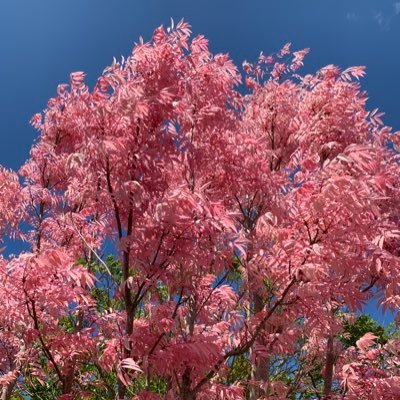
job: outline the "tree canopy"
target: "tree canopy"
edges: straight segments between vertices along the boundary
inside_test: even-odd
[[[26,162],[17,173],[0,169],[0,232],[3,238],[24,241],[29,250],[0,258],[0,360],[2,400],[21,398],[173,400],[238,399],[400,399],[399,341],[396,329],[386,330],[367,317],[355,317],[369,300],[377,297],[380,305],[396,314],[400,303],[399,256],[400,169],[398,159],[399,135],[383,124],[381,112],[366,110],[367,97],[357,80],[365,74],[362,66],[342,70],[330,64],[312,75],[298,75],[308,49],[292,52],[289,43],[272,56],[261,55],[255,63],[244,62],[241,74],[227,54],[211,54],[204,36],[190,37],[190,26],[182,20],[175,26],[157,28],[150,42],[138,41],[129,57],[107,67],[92,90],[84,83],[84,72],[72,72],[69,84],[58,85],[56,97],[50,99],[45,110],[31,119],[40,134]]]

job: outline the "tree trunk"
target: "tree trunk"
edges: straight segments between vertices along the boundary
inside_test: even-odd
[[[192,392],[185,392],[183,393],[182,394],[182,400],[194,400],[196,399],[196,395]]]
[[[64,379],[62,383],[62,394],[69,394],[72,392],[73,384],[74,380],[75,370],[73,363],[74,362],[71,362],[66,369],[66,371],[64,375]]]
[[[14,379],[6,385],[3,386],[1,392],[1,400],[8,400],[10,399],[15,385],[17,380],[17,378]]]
[[[4,385],[1,389],[1,400],[8,400],[10,399],[14,388],[17,381],[18,376],[15,376],[9,383]],[[11,371],[16,368],[16,364],[14,360],[11,360],[10,363],[10,371]],[[25,346],[22,347],[25,348]]]
[[[328,336],[327,345],[326,356],[324,372],[324,390],[323,394],[325,399],[329,399],[332,389],[333,376],[334,360],[333,336],[331,334]]]
[[[182,400],[195,400],[196,395],[195,394],[191,389],[191,383],[190,370],[187,366],[182,376],[181,392],[181,396]]]
[[[269,380],[269,358],[264,358],[262,359],[258,359],[252,367],[251,378],[254,380],[262,382],[267,389],[255,388],[256,387],[251,388],[249,395],[249,400],[255,400],[262,396],[267,395],[268,390],[267,388]],[[257,313],[263,310],[264,304],[262,299],[257,293],[254,297],[254,313]],[[253,347],[252,352],[254,351],[254,347],[258,344],[263,344],[261,338],[261,343],[259,339]]]
[[[130,250],[123,252],[123,276],[125,285],[124,298],[125,307],[126,311],[126,316],[125,333],[128,339],[133,332],[134,311],[131,294],[131,290],[126,284],[130,276],[129,268],[129,264]],[[126,389],[125,385],[118,379],[118,400],[125,400]],[[124,348],[124,358],[129,358],[131,354],[130,344],[128,349],[125,345]],[[131,224],[129,221],[128,226],[128,234],[131,235]],[[131,215],[128,219],[131,220]]]

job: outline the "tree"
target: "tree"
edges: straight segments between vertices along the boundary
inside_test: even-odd
[[[242,76],[226,54],[211,55],[203,35],[190,40],[190,26],[182,21],[166,30],[157,28],[150,43],[138,42],[129,58],[114,63],[103,72],[92,91],[85,85],[82,71],[71,74],[70,85],[60,85],[43,114],[36,114],[31,121],[41,133],[26,164],[20,169],[21,187],[15,174],[2,169],[0,219],[3,235],[13,235],[29,244],[30,251],[0,260],[3,297],[1,327],[3,400],[18,390],[33,397],[45,386],[62,400],[77,398],[193,399],[294,398],[302,393],[307,398],[351,398],[359,393],[360,372],[350,385],[349,366],[363,356],[364,368],[376,368],[375,361],[339,342],[350,312],[358,311],[373,296],[380,296],[382,306],[396,312],[399,300],[399,193],[398,136],[380,121],[381,113],[366,111],[366,96],[355,81],[365,73],[361,66],[342,71],[331,65],[303,78],[297,72],[308,50],[291,53],[289,44],[272,57],[261,56],[255,64],[243,63],[246,95],[238,91]],[[393,390],[380,392],[381,399],[396,399],[398,372],[394,366],[398,343],[394,341],[380,353],[385,360],[386,382]]]
[[[367,333],[371,333],[376,336],[375,342],[380,344],[382,346],[386,344],[392,335],[391,328],[386,329],[382,326],[378,324],[368,315],[359,315],[354,322],[346,321],[343,327],[343,334],[340,339],[345,346],[348,347],[352,346],[355,347],[358,340]]]

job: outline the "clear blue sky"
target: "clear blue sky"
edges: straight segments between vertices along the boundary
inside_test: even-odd
[[[154,28],[162,23],[169,25],[170,17],[177,21],[183,17],[192,25],[194,33],[203,33],[209,40],[213,52],[228,52],[239,65],[245,59],[254,60],[262,49],[265,53],[274,52],[287,42],[292,42],[295,49],[311,47],[311,54],[307,57],[304,72],[314,71],[327,64],[335,64],[344,68],[353,65],[366,65],[368,77],[363,80],[363,86],[369,93],[371,108],[378,107],[386,113],[385,122],[396,130],[400,129],[399,101],[400,83],[400,0],[171,0],[0,0],[0,87],[2,91],[0,98],[0,164],[17,170],[27,157],[30,146],[37,134],[29,125],[30,116],[46,107],[47,99],[54,96],[58,83],[67,81],[71,71],[84,70],[88,75],[88,81],[92,83],[114,56],[128,55],[140,35],[149,40]]]

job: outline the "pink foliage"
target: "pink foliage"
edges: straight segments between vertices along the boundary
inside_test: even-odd
[[[84,393],[84,379],[78,376],[80,366],[91,364],[101,373],[115,372],[119,378],[118,398],[125,399],[126,387],[140,375],[149,385],[135,395],[137,399],[244,399],[246,389],[258,391],[259,398],[284,399],[294,390],[281,380],[263,380],[256,375],[275,356],[285,357],[300,351],[305,374],[298,377],[298,386],[306,385],[307,369],[315,362],[326,363],[321,374],[331,385],[324,394],[334,396],[332,382],[342,382],[340,398],[399,399],[398,344],[397,340],[375,350],[373,334],[367,334],[357,342],[357,349],[344,350],[334,338],[341,332],[343,321],[338,316],[340,310],[360,311],[375,291],[383,306],[397,313],[400,302],[399,216],[399,190],[398,135],[382,124],[381,113],[366,111],[366,98],[357,81],[365,72],[361,66],[342,71],[331,65],[303,78],[296,73],[309,49],[292,53],[288,44],[274,56],[261,56],[256,64],[243,63],[248,94],[243,95],[236,89],[243,79],[227,54],[212,55],[203,35],[190,40],[190,26],[182,20],[176,27],[156,29],[151,42],[140,41],[126,60],[114,61],[99,78],[92,91],[85,83],[84,72],[71,73],[69,85],[60,85],[43,114],[35,114],[31,123],[41,133],[19,175],[0,169],[0,234],[19,237],[28,243],[31,251],[0,260],[1,297],[0,365],[3,385],[15,385],[17,377],[30,373],[43,382],[51,371],[58,381],[65,399]],[[120,262],[122,282],[110,296],[123,305],[114,309],[99,309],[92,291],[100,278],[91,268],[96,263],[103,267],[102,255],[110,249]],[[232,360],[246,354],[255,375],[246,382],[227,381]],[[166,395],[157,395],[149,389],[152,377],[167,381]],[[386,365],[382,370],[377,360],[384,354]],[[68,319],[73,323],[68,330],[62,324]],[[38,362],[46,358],[47,368]]]

